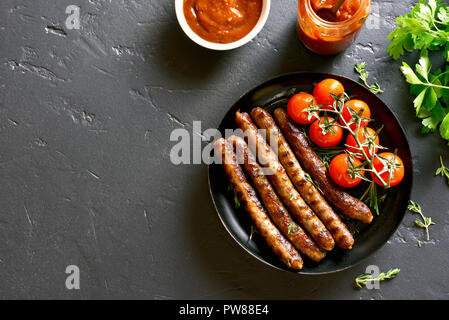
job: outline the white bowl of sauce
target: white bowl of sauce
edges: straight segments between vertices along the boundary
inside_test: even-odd
[[[252,40],[262,29],[268,17],[271,3],[271,0],[175,0],[175,6],[177,18],[180,25],[183,30],[189,38],[198,44],[206,48],[216,50],[230,50],[241,46]]]

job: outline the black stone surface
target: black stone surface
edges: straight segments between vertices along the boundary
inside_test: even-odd
[[[1,0],[0,8],[0,298],[57,298],[236,299],[244,298],[285,299],[449,299],[449,195],[449,187],[441,177],[433,177],[442,153],[448,162],[448,148],[438,134],[421,135],[419,121],[415,118],[408,87],[398,69],[401,61],[392,61],[385,53],[388,43],[386,37],[394,27],[394,18],[409,11],[416,1],[374,1],[379,11],[372,14],[380,20],[380,30],[364,28],[356,42],[344,53],[331,57],[319,56],[306,51],[295,34],[296,0],[274,1],[266,26],[252,42],[231,52],[208,51],[191,42],[179,28],[174,11],[174,1],[138,0]],[[193,120],[202,120],[202,130],[215,127],[225,112],[240,95],[257,84],[283,73],[298,71],[317,71],[335,73],[357,79],[352,67],[356,61],[367,61],[369,74],[387,90],[381,97],[394,111],[405,128],[414,156],[415,180],[413,198],[436,223],[431,229],[431,240],[426,243],[424,231],[414,226],[415,215],[408,213],[394,237],[375,255],[356,267],[334,275],[307,277],[273,270],[248,255],[230,238],[217,217],[209,195],[206,165],[173,165],[170,161],[170,133],[177,128],[185,128],[191,132]],[[353,289],[353,280],[371,264],[378,265],[382,271],[396,266],[402,270],[396,279],[382,283],[380,290]],[[67,6],[72,4],[81,7],[81,30],[68,30],[65,25]],[[65,268],[72,264],[79,266],[81,273],[81,290],[67,290]],[[405,57],[413,65],[417,53]],[[418,249],[417,240],[424,242]]]

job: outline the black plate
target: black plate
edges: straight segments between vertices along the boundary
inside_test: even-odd
[[[355,265],[372,254],[384,245],[394,233],[401,222],[405,213],[410,198],[413,175],[412,158],[408,142],[402,127],[392,111],[375,95],[358,83],[342,76],[319,73],[295,73],[281,76],[266,82],[251,90],[240,98],[225,115],[218,128],[224,138],[224,130],[237,128],[234,121],[236,111],[248,112],[256,106],[271,110],[279,106],[285,106],[288,100],[287,96],[290,89],[295,88],[300,91],[311,92],[314,84],[325,78],[333,78],[339,80],[344,86],[347,93],[352,97],[363,100],[370,106],[372,117],[376,120],[372,126],[385,125],[380,137],[383,146],[389,147],[391,152],[398,148],[398,154],[405,164],[405,177],[401,184],[393,188],[389,192],[379,216],[376,216],[370,225],[364,225],[361,231],[355,235],[355,243],[352,250],[347,251],[336,248],[331,252],[321,262],[315,263],[304,257],[304,268],[299,272],[288,269],[271,251],[265,242],[260,236],[256,235],[250,241],[251,222],[244,209],[235,209],[233,193],[228,191],[229,182],[221,165],[213,164],[209,166],[209,182],[210,192],[216,209],[223,224],[232,237],[249,253],[261,261],[275,268],[292,271],[301,274],[324,274],[340,271]]]

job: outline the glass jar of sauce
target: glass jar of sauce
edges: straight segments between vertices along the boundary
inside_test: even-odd
[[[296,27],[299,37],[305,46],[310,50],[316,53],[329,55],[338,53],[346,49],[354,42],[367,18],[370,12],[371,4],[371,0],[346,0],[335,15],[323,13],[330,11],[319,10],[320,6],[324,2],[332,4],[338,0],[298,0],[298,22]]]

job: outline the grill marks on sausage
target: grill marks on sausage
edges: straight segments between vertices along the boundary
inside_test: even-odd
[[[303,260],[297,251],[292,245],[281,233],[271,221],[257,196],[255,191],[247,181],[244,173],[237,162],[236,157],[231,144],[224,139],[219,139],[214,144],[215,153],[221,156],[224,169],[241,203],[249,215],[257,231],[265,240],[274,253],[285,263],[291,268],[298,270],[302,268],[303,264]]]
[[[239,137],[233,136],[227,139],[233,145],[238,158],[238,162],[244,164],[245,171],[248,173],[267,211],[275,224],[284,235],[291,241],[294,246],[313,261],[320,261],[325,257],[326,253],[320,249],[298,224],[296,224],[284,206],[271,185],[266,176],[262,173],[262,169],[257,162],[255,157],[249,150],[247,145],[243,139]]]
[[[301,195],[324,224],[330,232],[338,246],[343,249],[351,249],[354,242],[352,235],[341,219],[327,202],[311,181],[307,179],[304,171],[298,161],[294,153],[287,142],[284,136],[271,115],[266,111],[260,108],[256,108],[252,110],[251,115],[255,121],[259,128],[267,130],[267,138],[275,137],[278,143],[279,159],[284,166],[293,183],[296,187]]]
[[[284,168],[279,162],[277,156],[259,133],[255,125],[248,114],[236,112],[236,124],[246,133],[245,135],[248,140],[248,146],[257,150],[252,150],[258,157],[274,174],[268,175],[268,177],[280,197],[286,205],[292,214],[322,249],[329,251],[333,249],[335,242],[331,235],[323,224],[304,201],[298,192],[294,187]]]
[[[373,216],[368,206],[359,200],[353,197],[339,187],[332,181],[326,168],[314,151],[306,137],[293,123],[289,118],[285,110],[279,108],[274,111],[274,117],[296,155],[305,169],[318,184],[323,191],[327,200],[331,203],[343,214],[351,218],[367,223],[372,222]]]
[[[221,154],[225,171],[242,205],[248,213],[256,229],[276,255],[290,268],[300,270],[304,264],[297,249],[313,261],[321,261],[325,256],[327,251],[331,251],[336,243],[341,249],[352,249],[354,241],[352,235],[339,217],[306,175],[299,162],[320,187],[328,201],[334,205],[340,212],[349,217],[369,224],[373,218],[371,211],[364,203],[350,195],[332,181],[327,169],[313,150],[306,136],[296,127],[282,108],[275,109],[274,119],[268,112],[260,108],[254,108],[251,113],[256,125],[247,113],[236,112],[236,123],[243,132],[248,144],[241,138],[234,136],[228,139],[218,139],[214,145],[216,154]],[[267,130],[267,141],[275,137],[278,144],[278,155],[273,151],[259,132],[257,127]],[[238,163],[243,164],[257,191],[247,182],[245,174]],[[238,162],[233,149],[234,145],[237,155],[245,157]],[[257,160],[263,165],[263,170],[271,169],[271,174],[264,173]],[[258,195],[262,198],[263,206],[259,199]],[[243,148],[243,152],[237,150]]]

